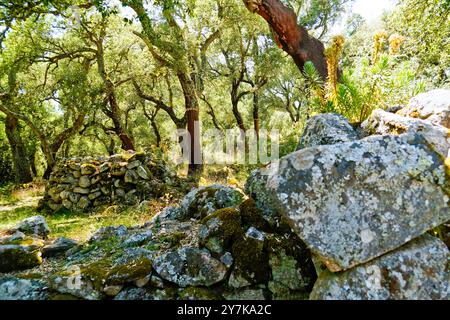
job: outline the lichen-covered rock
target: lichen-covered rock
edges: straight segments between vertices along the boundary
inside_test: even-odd
[[[335,300],[389,300],[399,299],[418,300],[450,300],[450,277],[448,265],[450,256],[448,249],[440,240],[429,235],[425,235],[414,240],[400,248],[379,258],[341,273],[323,272],[316,283],[310,297],[316,300],[330,299]]]
[[[219,185],[212,185],[210,186],[202,187],[194,189],[184,197],[180,205],[180,209],[182,210],[181,219],[188,219],[193,218],[198,219],[202,219],[214,212],[220,209],[233,207],[237,207],[244,200],[244,195],[238,190],[227,186]]]
[[[47,284],[43,281],[39,280],[22,279],[8,276],[0,278],[0,300],[47,300],[49,296],[48,295],[48,288]]]
[[[50,288],[55,291],[62,294],[68,294],[80,298],[88,300],[99,300],[104,297],[104,293],[95,289],[95,285],[90,280],[83,277],[79,268],[73,265],[73,267],[58,273],[49,276],[48,281]]]
[[[126,288],[121,291],[113,300],[166,300],[174,298],[174,294],[165,290],[154,289],[140,288]]]
[[[438,89],[423,93],[418,95],[410,100],[409,105],[397,112],[399,115],[423,119],[432,123],[440,125],[445,127],[450,128],[450,90],[446,89]]]
[[[273,194],[279,208],[285,216],[289,218],[295,231],[314,253],[318,255],[331,271],[347,269],[370,260],[394,249],[450,219],[449,197],[449,187],[444,164],[441,157],[427,146],[426,140],[418,134],[406,134],[398,136],[376,136],[353,142],[308,148],[289,155],[273,165],[277,168],[269,178],[267,183],[268,193]]]
[[[219,300],[221,299],[220,295],[219,295],[215,293],[211,290],[206,288],[194,287],[189,287],[187,288],[181,289],[179,293],[179,300],[191,300],[195,301],[208,300],[208,301],[215,300]]]
[[[60,237],[53,241],[52,243],[45,246],[41,249],[42,255],[44,258],[48,258],[53,257],[64,255],[68,250],[77,245],[77,241],[63,237]]]
[[[199,248],[183,247],[177,250],[165,253],[155,259],[154,264],[154,268],[159,275],[164,279],[173,282],[181,287],[196,286],[209,286],[223,280],[227,272],[227,269],[225,265],[212,257],[208,251],[197,249]]]
[[[267,190],[266,186],[268,177],[270,173],[270,167],[254,170],[250,175],[246,182],[245,187],[245,191],[247,195],[251,197],[255,202],[255,206],[261,212],[256,214],[256,219],[262,218],[264,222],[261,224],[266,224],[271,227],[275,227],[279,225],[281,220],[280,214],[276,208],[276,204]],[[251,216],[254,211],[244,206],[246,216]]]
[[[305,148],[321,145],[327,145],[345,142],[353,141],[358,139],[358,135],[345,117],[337,114],[321,114],[314,116],[308,120],[306,126],[299,143],[297,149],[298,150]]]
[[[34,245],[5,244],[0,246],[0,272],[9,272],[17,270],[21,270],[35,267],[42,263],[41,253],[38,246]]]
[[[250,300],[257,301],[266,300],[263,289],[241,289],[243,290],[238,290],[234,292],[225,293],[223,297],[227,300]]]
[[[13,229],[15,231],[19,231],[27,235],[39,238],[46,239],[50,231],[47,222],[43,216],[34,216],[26,219],[17,224]]]
[[[227,250],[231,249],[232,245],[237,239],[243,235],[243,231],[241,225],[241,220],[239,210],[232,208],[225,208],[217,211],[203,219],[199,232],[199,241],[202,246],[206,247],[210,251],[219,254],[223,254]]]
[[[101,259],[80,267],[83,278],[90,280],[96,290],[104,291],[105,287],[116,286],[127,284],[143,278],[151,274],[152,268],[152,262],[153,256],[151,252],[142,248],[130,248],[120,253],[119,257],[115,258],[107,258]]]
[[[114,226],[103,227],[98,230],[89,238],[88,242],[102,241],[103,240],[109,239],[113,237],[121,237],[126,235],[128,230],[125,226],[121,225],[121,226],[114,227]]]
[[[399,115],[386,112],[380,109],[376,109],[367,120],[362,123],[361,128],[366,135],[377,135],[402,134],[408,132],[421,134],[434,149],[445,158],[449,157],[450,141],[449,129],[444,127],[424,120],[404,117]]]
[[[303,298],[307,297],[313,286],[317,278],[313,262],[312,263],[311,255],[305,244],[294,234],[287,234],[283,235],[272,235],[268,236],[268,242],[267,246],[269,254],[268,262],[271,270],[271,279],[269,283],[269,289],[272,293],[273,299],[280,299],[285,300]]]

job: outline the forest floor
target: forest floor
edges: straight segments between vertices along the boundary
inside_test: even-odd
[[[0,186],[0,230],[5,230],[12,227],[21,221],[31,216],[40,215],[44,216],[48,224],[51,231],[50,238],[65,237],[80,241],[85,241],[98,229],[105,226],[114,226],[123,225],[128,227],[132,226],[141,225],[147,222],[165,207],[177,204],[181,200],[177,198],[165,199],[166,198],[151,200],[142,205],[130,206],[120,206],[116,205],[103,208],[93,212],[88,213],[76,214],[67,210],[61,210],[55,213],[38,212],[37,207],[39,201],[44,193],[44,183],[33,183],[33,184],[18,186],[11,184]],[[217,183],[231,185],[242,189],[248,174],[244,173],[238,175],[220,174],[215,171],[206,173],[200,180],[199,185],[209,185]]]
[[[165,207],[170,205],[175,204],[176,200],[169,201],[164,199],[150,201],[142,205],[128,207],[122,206],[110,206],[96,212],[80,214],[75,214],[69,211],[61,211],[54,213],[38,212],[37,205],[43,194],[43,188],[38,188],[34,187],[16,189],[12,187],[6,187],[0,188],[0,230],[4,230],[12,227],[22,220],[35,215],[41,215],[45,217],[51,230],[50,238],[55,238],[64,236],[75,240],[82,241],[87,240],[91,234],[103,226],[118,225],[133,226],[143,224],[151,219],[154,215]]]

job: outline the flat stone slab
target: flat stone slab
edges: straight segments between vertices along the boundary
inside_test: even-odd
[[[304,149],[283,158],[277,163],[271,165],[271,173],[267,182],[268,194],[271,194],[278,208],[291,222],[293,229],[329,269],[334,272],[347,269],[371,260],[397,248],[429,230],[442,224],[450,219],[449,196],[450,187],[442,157],[428,147],[426,140],[420,134],[406,134],[398,136],[376,136],[353,142]]]
[[[437,238],[428,235],[424,235],[412,241],[398,249],[370,262],[341,273],[332,273],[328,271],[323,272],[317,281],[309,299],[318,300],[399,300],[403,299],[414,300],[450,300],[450,277],[448,265],[449,252],[444,243]]]

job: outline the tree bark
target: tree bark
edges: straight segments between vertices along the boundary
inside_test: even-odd
[[[101,29],[99,37],[95,44],[97,48],[96,53],[97,66],[98,72],[103,81],[105,88],[106,95],[106,99],[109,105],[110,109],[105,109],[104,111],[105,115],[109,117],[112,120],[115,132],[121,141],[123,150],[135,150],[135,148],[133,140],[122,123],[121,115],[121,111],[117,100],[116,89],[114,84],[107,74],[104,58],[104,52],[103,43],[105,35],[104,29]],[[101,28],[106,28],[103,24]]]
[[[24,144],[21,135],[19,123],[19,120],[15,117],[11,115],[7,115],[5,121],[5,131],[7,136],[11,151],[12,155],[14,172],[15,182],[18,183],[28,183],[32,181],[31,168],[25,145]]]
[[[257,141],[259,141],[260,122],[259,121],[259,97],[258,92],[254,92],[253,95],[253,109],[252,111],[253,119],[255,134],[256,132]]]
[[[199,124],[199,104],[196,92],[196,88],[195,84],[190,77],[180,71],[177,76],[181,85],[185,101],[187,125],[187,130],[190,135],[190,157],[188,175],[195,175],[201,172],[203,168],[202,153]]]
[[[279,46],[281,48],[292,57],[300,71],[303,72],[304,65],[307,61],[311,61],[323,80],[327,80],[327,63],[324,54],[324,46],[321,41],[309,35],[305,28],[297,24],[297,17],[294,11],[290,8],[286,6],[279,0],[242,0],[249,11],[256,13],[262,17],[267,21],[273,32],[275,40]]]

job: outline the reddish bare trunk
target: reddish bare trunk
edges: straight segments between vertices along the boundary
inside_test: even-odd
[[[275,40],[279,46],[292,57],[300,71],[303,71],[304,64],[308,61],[312,62],[324,81],[327,77],[327,66],[326,59],[324,55],[324,45],[318,40],[309,35],[306,29],[297,24],[297,17],[294,11],[290,8],[286,6],[279,0],[243,0],[246,6],[251,12],[255,12],[266,20],[273,31]]]
[[[180,71],[177,75],[183,91],[185,102],[187,125],[187,129],[191,137],[190,144],[190,157],[188,175],[195,175],[201,172],[203,168],[202,161],[202,155],[199,122],[199,105],[197,97],[195,84],[190,77]]]

